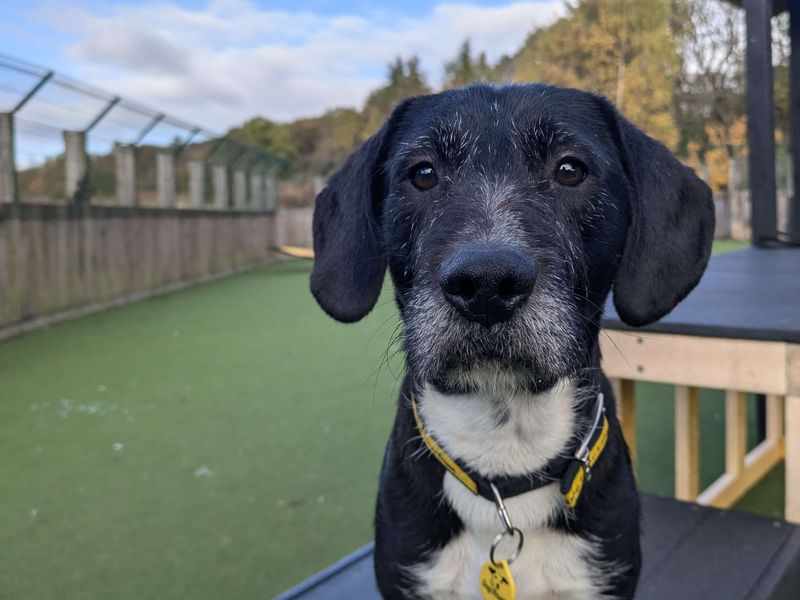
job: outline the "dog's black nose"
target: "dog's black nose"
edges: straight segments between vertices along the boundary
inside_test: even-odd
[[[482,247],[473,247],[458,251],[443,262],[440,274],[440,284],[446,299],[466,318],[489,326],[509,319],[513,313],[531,294],[536,280],[536,269],[533,261],[521,253],[514,250]]]

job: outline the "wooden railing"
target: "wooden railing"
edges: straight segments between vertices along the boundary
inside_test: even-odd
[[[787,520],[800,524],[800,346],[786,343],[665,334],[643,333],[606,329],[601,337],[604,370],[614,384],[624,434],[635,460],[636,438],[635,405],[635,380],[675,385],[675,497],[721,508],[729,508],[782,460],[786,460],[786,483],[785,514]],[[700,490],[699,415],[699,388],[725,389],[725,472],[706,489]],[[747,451],[747,392],[766,395],[766,437],[753,450]]]

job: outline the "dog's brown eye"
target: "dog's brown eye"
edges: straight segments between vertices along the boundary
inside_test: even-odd
[[[426,162],[423,162],[413,167],[410,172],[410,179],[412,184],[420,191],[426,191],[431,189],[438,184],[438,179],[435,170],[431,164]]]
[[[586,174],[586,170],[582,163],[575,159],[570,158],[566,158],[561,160],[556,169],[555,174],[555,181],[561,185],[573,187],[582,182],[585,178]]]

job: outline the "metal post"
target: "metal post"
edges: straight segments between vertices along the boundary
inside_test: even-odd
[[[0,113],[0,203],[16,203],[18,199],[17,193],[16,176],[16,171],[14,157],[14,122],[12,113]]]
[[[790,200],[788,229],[789,241],[795,244],[800,244],[800,1],[789,2],[791,51],[789,68],[790,90],[789,106],[790,110],[790,135],[793,187],[793,196]]]
[[[228,173],[227,165],[214,164],[212,167],[212,180],[214,196],[214,207],[218,210],[226,210],[229,206],[229,196]]]
[[[752,243],[757,246],[765,246],[777,239],[777,218],[773,92],[773,78],[771,54],[771,32],[772,0],[744,0],[747,34],[747,107],[751,208]]]
[[[189,176],[189,185],[190,207],[196,209],[203,208],[205,201],[205,165],[203,161],[199,160],[188,160]]]
[[[28,101],[32,99],[49,80],[54,76],[54,72],[48,70],[40,79],[19,101],[12,109],[11,112],[13,114],[19,111]]]
[[[233,173],[233,203],[235,208],[241,210],[245,208],[247,204],[247,172],[242,169],[236,169]]]
[[[122,144],[116,143],[114,149],[116,192],[117,204],[123,206],[131,206],[135,205],[137,201],[136,158],[136,150],[135,146],[128,144]]]
[[[87,134],[98,125],[108,114],[120,101],[120,97],[113,97],[106,105],[96,116],[84,130]]]
[[[162,208],[175,208],[177,203],[176,182],[176,167],[174,154],[170,151],[162,151],[157,153],[157,198],[158,206]]]
[[[166,116],[162,114],[157,114],[159,115],[155,115],[153,119],[143,127],[134,143],[137,147],[144,139],[150,131],[158,125]]]
[[[65,150],[65,193],[68,200],[75,200],[88,173],[88,159],[85,146],[86,138],[85,132],[81,131],[64,131],[63,134]]]

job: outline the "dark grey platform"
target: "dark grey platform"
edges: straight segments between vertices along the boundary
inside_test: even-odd
[[[609,300],[603,325],[609,328],[679,334],[800,343],[800,248],[780,248],[770,249],[748,248],[712,258],[705,274],[695,290],[668,315],[656,323],[634,330],[621,322]]]
[[[800,600],[800,527],[781,521],[738,511],[724,511],[653,496],[643,496],[643,568],[636,600]],[[372,567],[372,548],[371,544],[278,597],[279,600],[379,600]]]

